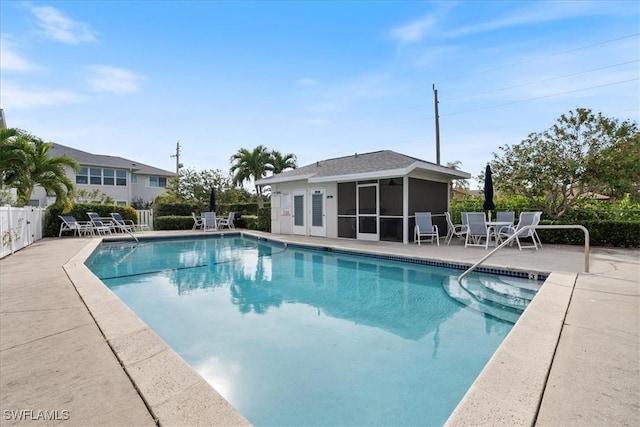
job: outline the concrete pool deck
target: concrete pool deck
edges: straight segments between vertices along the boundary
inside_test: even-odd
[[[53,419],[48,424],[83,425],[155,425],[157,420],[160,425],[245,425],[249,423],[87,270],[82,263],[99,243],[100,239],[72,238],[44,239],[0,261],[0,425],[42,424],[44,419]],[[507,247],[488,260],[485,265],[534,272],[554,272],[449,419],[449,425],[640,425],[640,250],[591,248],[590,273],[581,273],[584,269],[584,248],[546,245],[540,251],[521,251]],[[450,246],[410,245],[252,233],[269,239],[337,248],[471,264],[488,252],[481,248],[466,248],[457,241]],[[143,232],[140,236],[169,236],[202,234],[194,232]]]

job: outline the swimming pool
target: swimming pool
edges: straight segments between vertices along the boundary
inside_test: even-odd
[[[461,271],[284,246],[245,237],[146,242],[133,247],[129,244],[103,244],[87,263],[89,268],[248,419],[256,425],[390,425],[442,425],[512,326],[495,314],[481,314],[446,295],[451,292],[451,279]]]

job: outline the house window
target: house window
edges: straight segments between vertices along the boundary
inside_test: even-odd
[[[102,185],[102,169],[100,168],[89,168],[90,176],[90,184],[95,185]]]
[[[136,174],[132,174],[131,177],[131,183],[133,184],[137,184],[138,182],[138,175]]]
[[[127,172],[123,170],[116,170],[116,185],[119,186],[126,186],[127,184]]]
[[[76,184],[88,184],[88,169],[87,167],[83,167],[81,168],[80,168],[76,175]]]
[[[118,200],[116,201],[116,205],[122,206],[126,206],[127,204],[127,202],[126,201]]]
[[[166,177],[149,176],[149,186],[152,187],[159,187],[164,188],[166,187],[167,179]]]
[[[85,184],[111,186],[127,186],[127,171],[123,170],[81,167],[76,175],[76,184]]]
[[[112,186],[115,185],[115,170],[111,169],[103,169],[103,185],[108,185]]]

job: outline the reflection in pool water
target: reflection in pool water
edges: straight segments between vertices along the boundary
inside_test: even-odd
[[[447,296],[442,285],[460,271],[289,247],[241,237],[162,241],[129,245],[104,244],[88,262],[89,268],[254,425],[442,425],[513,325],[468,309]]]

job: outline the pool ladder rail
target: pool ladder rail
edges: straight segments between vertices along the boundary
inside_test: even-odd
[[[503,242],[477,262],[464,272],[458,277],[458,282],[461,284],[463,278],[498,251],[508,244],[512,243],[519,235],[529,230],[534,229],[580,229],[584,232],[585,240],[584,248],[585,260],[585,272],[589,273],[589,232],[584,226],[580,225],[530,225],[524,227],[505,240]]]

